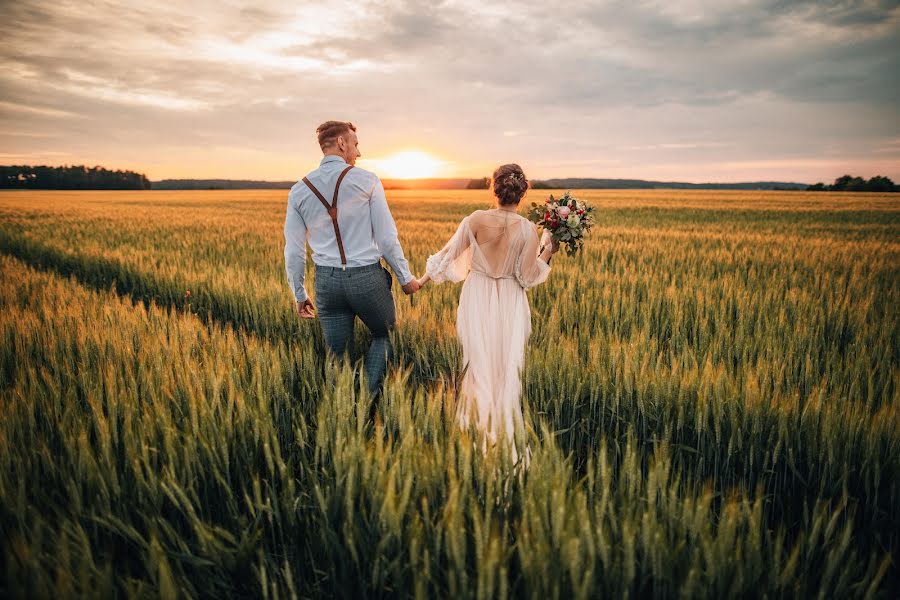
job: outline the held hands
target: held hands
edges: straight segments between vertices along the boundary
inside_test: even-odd
[[[421,289],[430,279],[427,274],[417,279],[413,279],[408,283],[402,287],[403,291],[410,297],[410,301],[413,306],[415,305],[415,299],[413,295]]]
[[[416,293],[421,287],[420,281],[414,278],[406,284],[402,286],[402,289],[406,295],[411,295]]]
[[[411,280],[410,282],[402,287],[405,293],[410,296],[411,305],[415,306],[415,299],[413,295],[423,287],[430,279],[427,274],[419,278]],[[407,288],[409,288],[410,292]]]

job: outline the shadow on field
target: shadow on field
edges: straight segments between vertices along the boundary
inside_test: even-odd
[[[73,278],[81,284],[100,291],[112,291],[121,297],[130,299],[135,303],[141,302],[146,309],[152,304],[191,313],[206,323],[216,322],[225,326],[244,329],[249,333],[273,342],[288,341],[297,334],[297,324],[286,321],[274,323],[254,315],[239,299],[219,297],[197,288],[195,282],[178,279],[161,279],[112,259],[88,255],[75,255],[46,246],[26,238],[0,231],[0,251],[21,261],[34,268]],[[185,290],[197,290],[191,295],[185,294]],[[321,338],[314,341],[321,346]]]
[[[217,325],[250,335],[273,344],[284,344],[291,348],[301,341],[314,357],[324,357],[325,351],[321,329],[301,322],[293,311],[269,307],[261,308],[241,294],[213,293],[195,281],[177,277],[161,278],[114,259],[100,256],[74,254],[44,245],[37,241],[5,231],[0,231],[0,251],[36,269],[72,278],[82,285],[103,292],[111,292],[135,304],[141,303],[146,310],[152,305],[165,309],[169,308],[195,316],[208,326]],[[398,368],[411,368],[410,378],[414,385],[432,387],[438,383],[453,379],[454,367],[440,356],[440,348],[408,342],[402,336],[392,335]],[[361,360],[370,342],[370,333],[358,322],[349,354],[351,364]],[[314,370],[325,380],[324,360],[318,360]],[[185,290],[193,290],[191,295],[185,294]]]
[[[312,346],[316,356],[324,355],[324,341],[319,327],[310,327],[300,321],[294,312],[280,307],[260,307],[243,295],[212,292],[196,281],[178,277],[162,278],[114,259],[100,256],[72,254],[10,232],[0,231],[0,251],[38,270],[51,271],[65,277],[72,277],[81,284],[99,291],[110,291],[135,303],[142,303],[146,309],[152,304],[164,308],[169,307],[195,316],[209,326],[214,323],[250,334],[274,344],[283,343],[290,346],[302,335],[304,346]],[[432,344],[418,344],[394,334],[393,339],[397,364],[407,364],[412,370],[411,378],[417,383],[428,386],[451,377],[456,365],[447,363]],[[350,358],[352,363],[361,358],[370,341],[370,336],[363,326],[357,322]],[[190,296],[185,290],[193,290]]]

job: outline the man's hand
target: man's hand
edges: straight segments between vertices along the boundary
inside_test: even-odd
[[[418,280],[414,278],[411,281],[401,287],[406,295],[411,295],[415,293],[420,289],[421,285]]]
[[[316,317],[315,312],[315,308],[313,304],[309,298],[301,302],[297,301],[297,307],[298,315],[303,319],[313,319]]]

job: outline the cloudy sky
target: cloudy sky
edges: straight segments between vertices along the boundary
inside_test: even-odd
[[[194,177],[296,180],[319,162],[315,125],[333,118],[357,123],[363,156],[376,171],[381,160],[403,150],[425,151],[443,161],[437,176],[482,176],[504,162],[519,162],[532,178],[567,176],[621,177],[689,181],[830,181],[843,173],[900,176],[900,1],[877,1],[689,0],[573,2],[560,9],[545,2],[293,2],[154,1],[119,2],[2,0],[0,96],[0,164],[92,164],[143,171],[152,179]]]

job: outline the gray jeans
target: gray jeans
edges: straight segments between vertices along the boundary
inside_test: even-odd
[[[315,266],[315,302],[327,349],[338,357],[344,355],[352,338],[355,317],[359,317],[374,336],[365,358],[365,369],[369,390],[373,394],[380,388],[387,366],[393,354],[389,333],[396,323],[396,310],[391,290],[391,274],[379,263],[359,267],[331,267]]]

